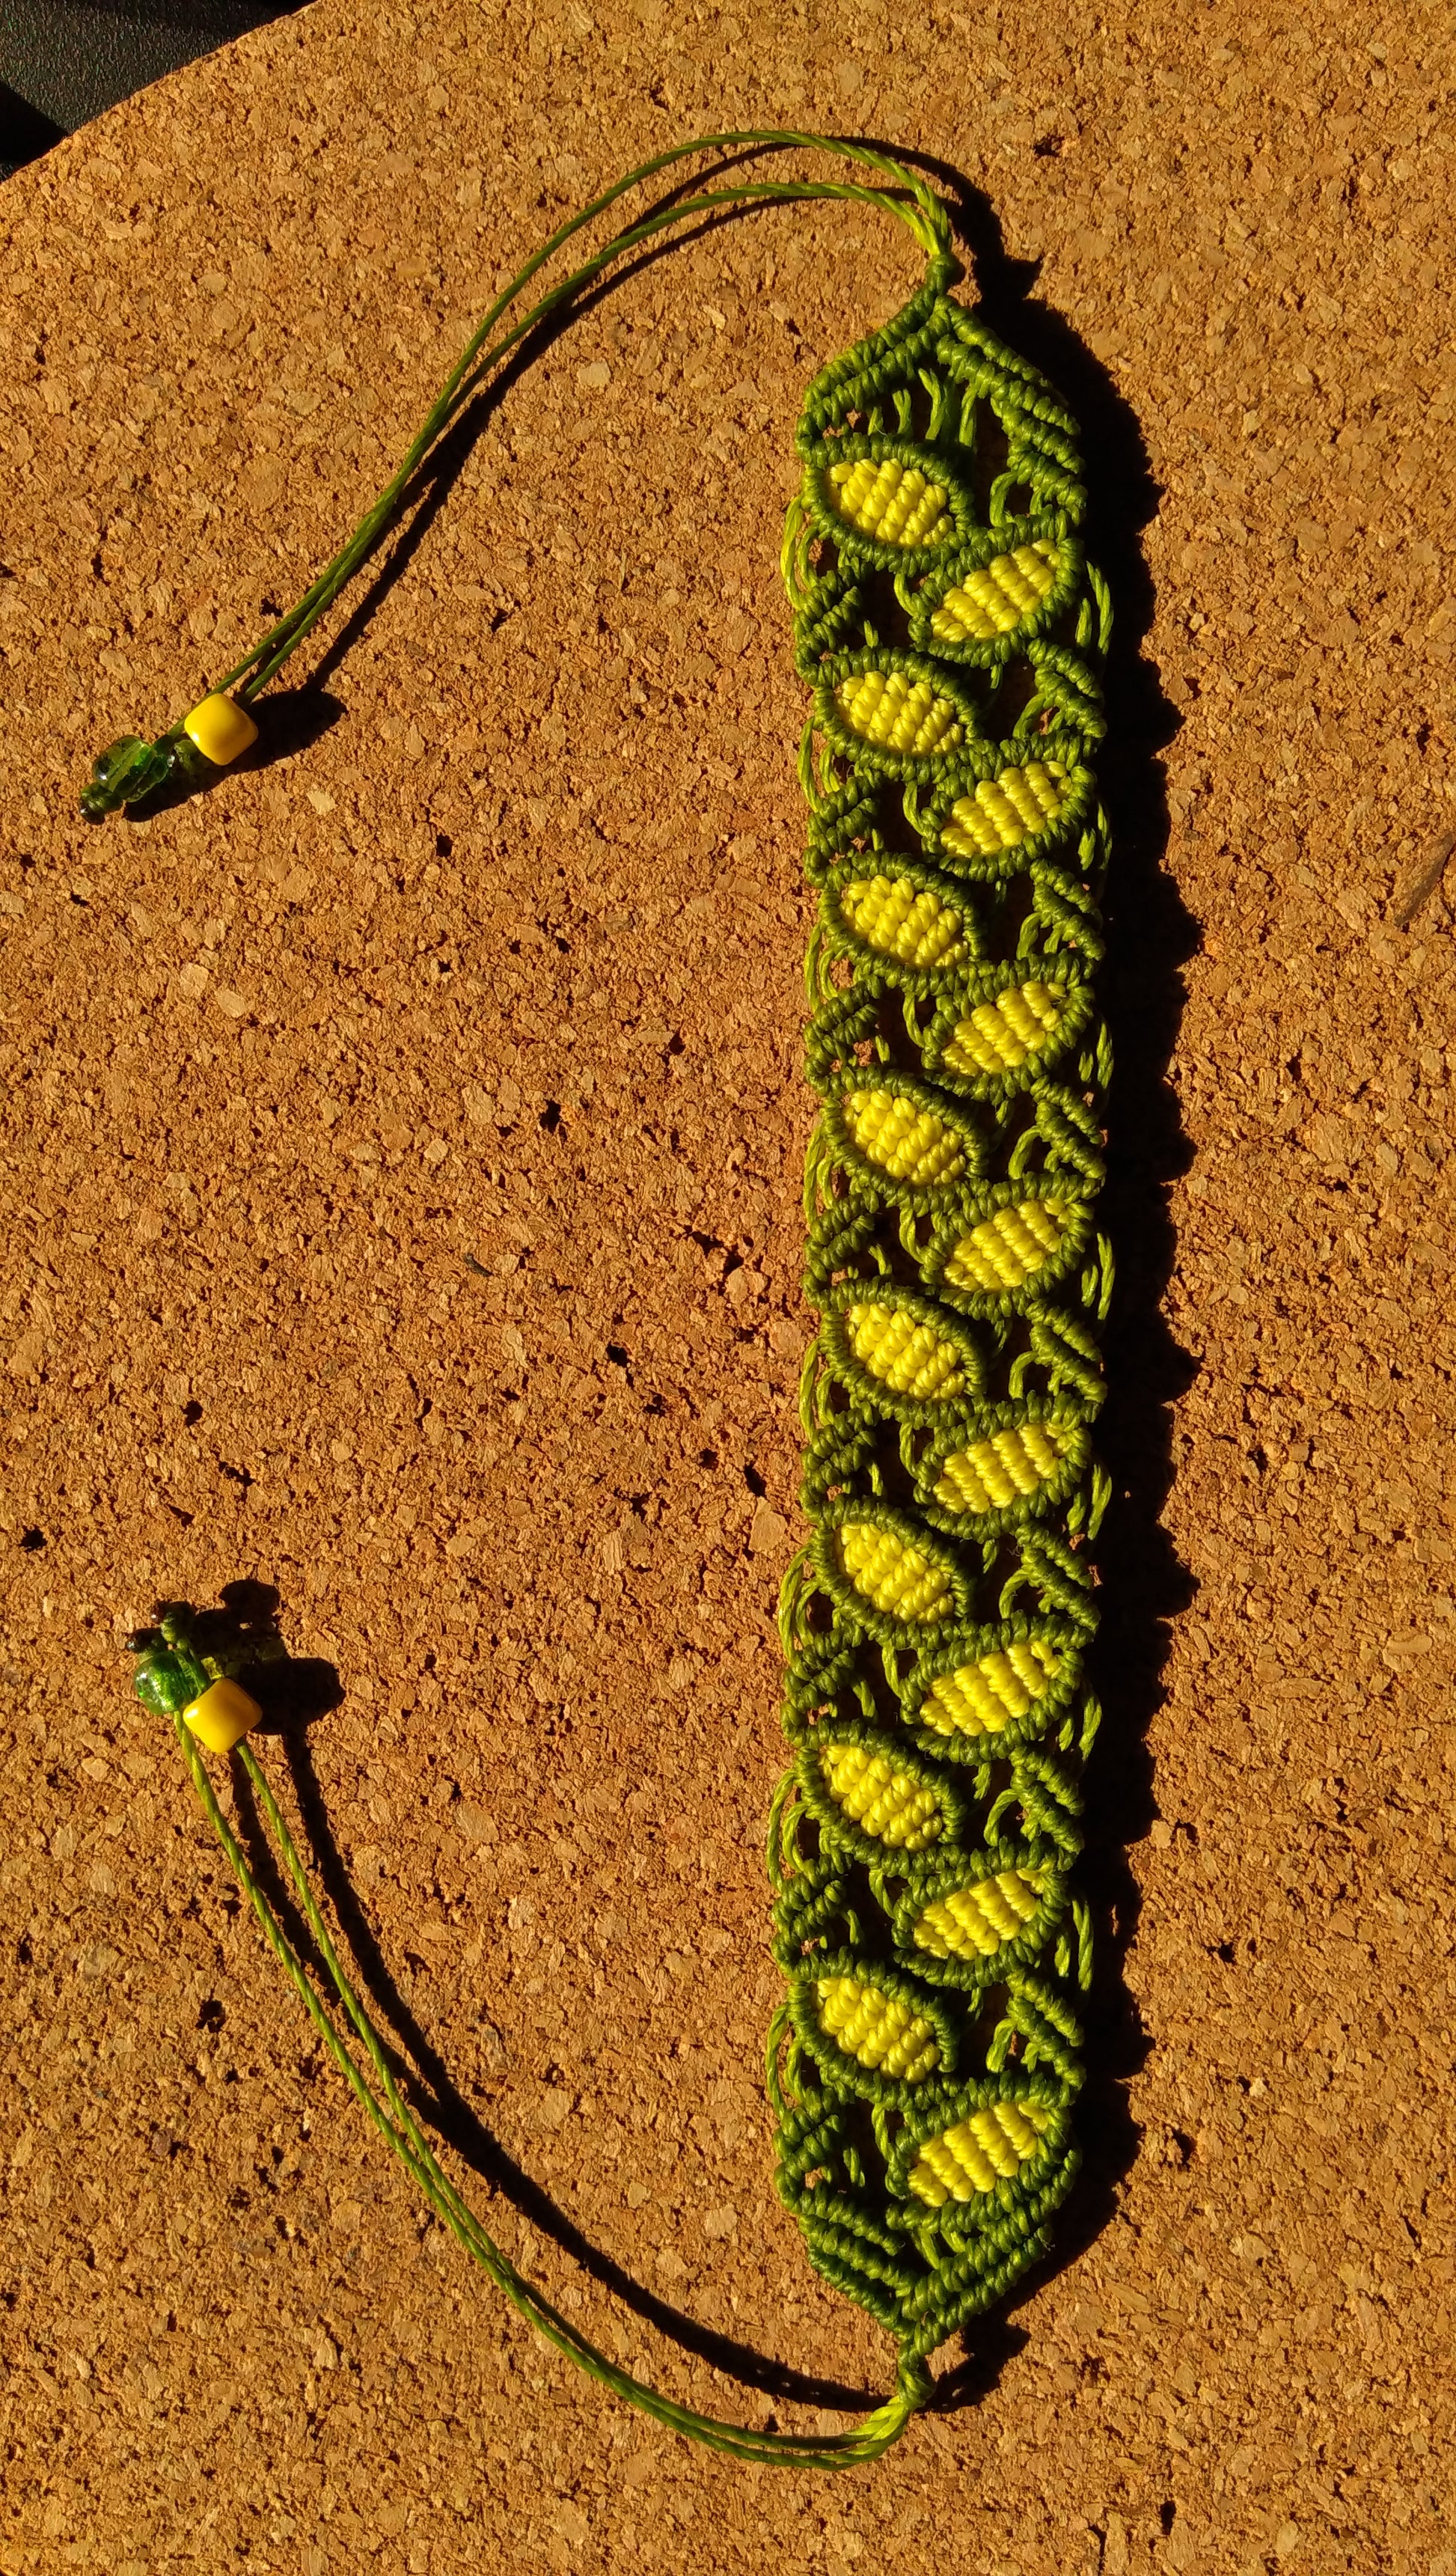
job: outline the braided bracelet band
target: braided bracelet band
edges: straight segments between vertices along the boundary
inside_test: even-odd
[[[1090,1923],[1068,1875],[1078,1849],[1078,1773],[1098,1722],[1081,1670],[1096,1618],[1087,1557],[1107,1492],[1089,1442],[1103,1387],[1095,1327],[1107,1310],[1110,1256],[1092,1230],[1108,1047],[1091,992],[1106,841],[1088,762],[1102,731],[1097,667],[1107,641],[1107,595],[1084,555],[1076,426],[1042,378],[945,292],[950,263],[933,261],[924,287],[884,329],[825,368],[807,393],[796,440],[804,471],[783,547],[800,674],[815,692],[800,768],[812,815],[806,864],[821,900],[808,966],[807,1070],[822,1103],[806,1166],[807,1287],[822,1319],[803,1377],[804,1505],[813,1533],[786,1577],[781,1608],[793,1766],[781,1791],[771,1850],[776,1948],[790,1988],[769,2040],[769,2084],[780,2122],[779,2182],[816,2266],[897,2336],[905,2372],[1000,2295],[1047,2248],[1047,2223],[1076,2169],[1069,2113],[1081,2077],[1075,1997],[1090,1975]]]
[[[957,273],[944,207],[920,179],[872,148],[779,132],[714,136],[661,155],[562,226],[494,303],[393,480],[301,602],[167,734],[112,744],[81,795],[90,820],[214,773],[257,739],[252,706],[411,498],[411,477],[465,403],[523,337],[628,251],[682,219],[753,201],[846,197],[897,215],[926,252],[926,280],[891,322],[820,372],[796,433],[803,474],[783,541],[798,670],[813,694],[799,766],[811,814],[806,864],[820,903],[808,959],[807,1072],[821,1103],[806,1166],[807,1290],[820,1319],[802,1385],[808,1537],[782,1589],[786,1730],[795,1755],[770,1817],[774,1939],[789,1991],[769,2033],[768,2086],[779,2127],[778,2183],[816,2266],[891,2332],[899,2349],[895,2394],[856,2431],[822,2438],[757,2431],[681,2408],[613,2364],[513,2269],[440,2167],[338,1954],[281,1808],[247,1739],[260,1714],[245,1654],[212,1653],[176,1606],[139,1639],[138,1696],[172,1721],[197,1793],[270,1943],[345,2079],[438,2214],[496,2284],[561,2352],[662,2423],[743,2459],[836,2469],[877,2458],[930,2394],[928,2355],[1026,2272],[1070,2183],[1090,1924],[1073,1884],[1081,1769],[1098,1721],[1082,1672],[1096,1613],[1089,1554],[1107,1491],[1091,1449],[1111,1260],[1093,1225],[1109,1050],[1092,994],[1107,836],[1092,780],[1108,600],[1080,542],[1084,500],[1074,424],[1045,381],[947,292]],[[667,201],[508,321],[543,262],[632,186],[696,152],[820,148],[869,166],[876,183],[745,180]],[[315,1947],[312,1976],[218,1802],[201,1750],[239,1762]]]

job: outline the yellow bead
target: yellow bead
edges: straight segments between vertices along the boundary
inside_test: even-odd
[[[233,1680],[224,1678],[217,1681],[183,1710],[183,1722],[207,1750],[220,1754],[228,1753],[259,1721],[263,1713],[258,1703]]]
[[[184,730],[199,751],[216,766],[226,766],[258,740],[258,728],[244,707],[224,694],[215,691],[196,706],[184,720]]]

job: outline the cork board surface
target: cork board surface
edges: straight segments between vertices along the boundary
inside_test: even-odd
[[[1375,8],[315,4],[119,108],[7,185],[4,654],[3,2570],[456,2576],[456,2570],[1452,2571],[1452,905],[1398,930],[1391,901],[1451,816],[1452,92],[1447,13]],[[506,2248],[610,2350],[696,2405],[813,2430],[888,2380],[886,2347],[822,2287],[770,2189],[762,1833],[779,1766],[777,1577],[795,1542],[801,699],[777,586],[792,426],[811,367],[894,308],[916,272],[883,220],[855,209],[758,213],[645,268],[608,295],[505,396],[412,544],[275,701],[274,755],[203,800],[89,833],[73,808],[90,757],[117,733],[160,730],[309,579],[384,479],[495,283],[557,219],[651,149],[733,123],[793,122],[933,156],[963,181],[992,316],[1060,381],[1085,428],[1120,619],[1108,786],[1118,837],[1110,1208],[1122,1278],[1105,1427],[1108,1722],[1095,1766],[1089,1884],[1103,1925],[1085,2175],[1056,2262],[955,2367],[959,2397],[878,2469],[835,2481],[737,2469],[682,2446],[590,2389],[505,2313],[407,2187],[309,2042],[117,1642],[159,1597],[271,1586],[315,1709],[266,1752],[300,1793],[358,1955]]]

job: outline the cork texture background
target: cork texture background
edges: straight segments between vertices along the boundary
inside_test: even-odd
[[[464,0],[329,0],[189,67],[11,181],[0,284],[5,1105],[1,2271],[4,2576],[955,2569],[968,2576],[1452,2576],[1453,909],[1439,893],[1405,931],[1395,894],[1452,821],[1452,59],[1449,13],[1435,5],[672,6],[550,0],[537,19]],[[793,423],[811,369],[909,290],[915,253],[858,209],[757,212],[651,262],[595,302],[463,440],[408,539],[285,674],[262,750],[204,799],[88,831],[74,809],[93,754],[116,734],[161,730],[287,605],[348,531],[401,452],[494,287],[546,229],[633,161],[696,130],[789,122],[875,136],[954,176],[982,294],[1083,425],[1119,634],[1107,767],[1118,855],[1109,1197],[1121,1277],[1106,1428],[1105,1725],[1093,1770],[1089,1882],[1102,1934],[1086,2159],[1057,2256],[1006,2315],[942,2356],[944,2407],[885,2463],[839,2480],[742,2470],[685,2448],[597,2394],[504,2309],[428,2221],[311,2039],[178,1774],[172,1742],[130,1699],[122,1639],[161,1596],[275,1598],[299,1692],[264,1758],[301,1802],[355,1955],[505,2248],[615,2355],[740,2421],[836,2429],[889,2383],[884,2339],[811,2273],[773,2190],[761,2041],[775,1996],[760,1834],[782,1759],[777,1727],[776,1583],[796,1540],[802,695],[777,582]]]

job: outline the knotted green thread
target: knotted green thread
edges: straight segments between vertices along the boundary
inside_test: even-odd
[[[437,2214],[523,2315],[592,2376],[669,2428],[751,2461],[839,2469],[879,2457],[930,2393],[927,2355],[1025,2274],[1076,2171],[1069,2116],[1081,2077],[1074,1997],[1090,1980],[1090,1919],[1067,1874],[1080,1849],[1078,1776],[1099,1716],[1081,1675],[1096,1616],[1088,1554],[1108,1491],[1087,1439],[1103,1391],[1095,1326],[1106,1314],[1111,1258],[1093,1223],[1109,1052],[1092,991],[1107,840],[1092,776],[1109,603],[1080,543],[1084,504],[1074,424],[1042,378],[945,292],[958,272],[939,200],[886,154],[824,138],[774,132],[710,136],[647,162],[555,233],[492,305],[391,482],[302,599],[214,688],[252,702],[319,621],[408,499],[411,478],[464,405],[525,335],[606,268],[671,224],[742,203],[841,196],[897,214],[927,253],[926,281],[891,323],[822,370],[807,394],[796,442],[805,471],[782,548],[799,671],[814,692],[798,765],[812,815],[806,867],[822,898],[808,960],[807,1066],[822,1107],[806,1156],[807,1288],[823,1317],[802,1381],[811,1534],[782,1587],[786,1727],[797,1758],[775,1798],[769,1838],[776,1947],[791,1990],[770,2031],[767,2078],[779,2130],[778,2185],[817,2267],[897,2338],[896,2392],[857,2432],[820,2440],[752,2431],[680,2408],[610,2362],[514,2269],[455,2190],[398,2089],[379,2035],[344,1972],[281,1809],[246,1742],[238,1754],[303,1910],[346,2028],[321,1997],[252,1872],[179,1713],[207,1674],[176,1618],[137,1677],[143,1699],[171,1715],[199,1799],[274,1951],[343,2077]],[[745,181],[659,207],[500,329],[545,260],[632,186],[701,150],[823,148],[868,165],[901,194],[851,183]],[[201,764],[178,723],[150,745],[131,737],[101,755],[81,802],[93,821]]]

